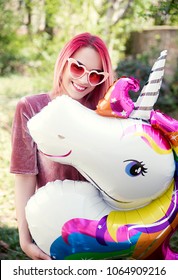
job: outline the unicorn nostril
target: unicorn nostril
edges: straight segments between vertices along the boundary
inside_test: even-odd
[[[64,136],[59,134],[58,137],[62,140],[66,138]]]

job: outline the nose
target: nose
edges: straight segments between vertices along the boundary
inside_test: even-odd
[[[88,73],[86,73],[81,77],[79,79],[81,83],[82,81],[82,84],[88,84],[89,83],[88,78]]]

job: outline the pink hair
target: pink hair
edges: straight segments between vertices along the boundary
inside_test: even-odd
[[[113,83],[113,72],[112,68],[111,61],[107,48],[105,44],[98,36],[92,35],[88,32],[77,35],[66,44],[59,54],[55,64],[54,75],[53,87],[52,94],[52,98],[56,97],[56,96],[61,94],[60,90],[61,86],[60,87],[61,81],[60,83],[62,73],[67,60],[70,57],[80,48],[85,47],[91,47],[95,49],[99,54],[100,55],[103,67],[103,71],[105,71],[109,73],[110,74],[108,79],[103,83],[95,87],[93,91],[86,96],[82,101],[83,104],[88,107],[92,109],[95,109],[98,102],[101,98],[103,98],[108,89]]]

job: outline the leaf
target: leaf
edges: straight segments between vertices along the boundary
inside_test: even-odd
[[[0,240],[0,251],[3,252],[4,250],[4,252],[8,250],[9,248],[9,244],[8,244],[2,240]]]

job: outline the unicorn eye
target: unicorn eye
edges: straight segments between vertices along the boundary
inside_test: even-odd
[[[140,162],[136,160],[130,159],[128,160],[123,161],[125,162],[129,162],[126,166],[125,170],[128,175],[132,177],[138,176],[140,175],[145,176],[145,175],[147,172],[147,168],[144,167],[145,165],[142,161]]]

